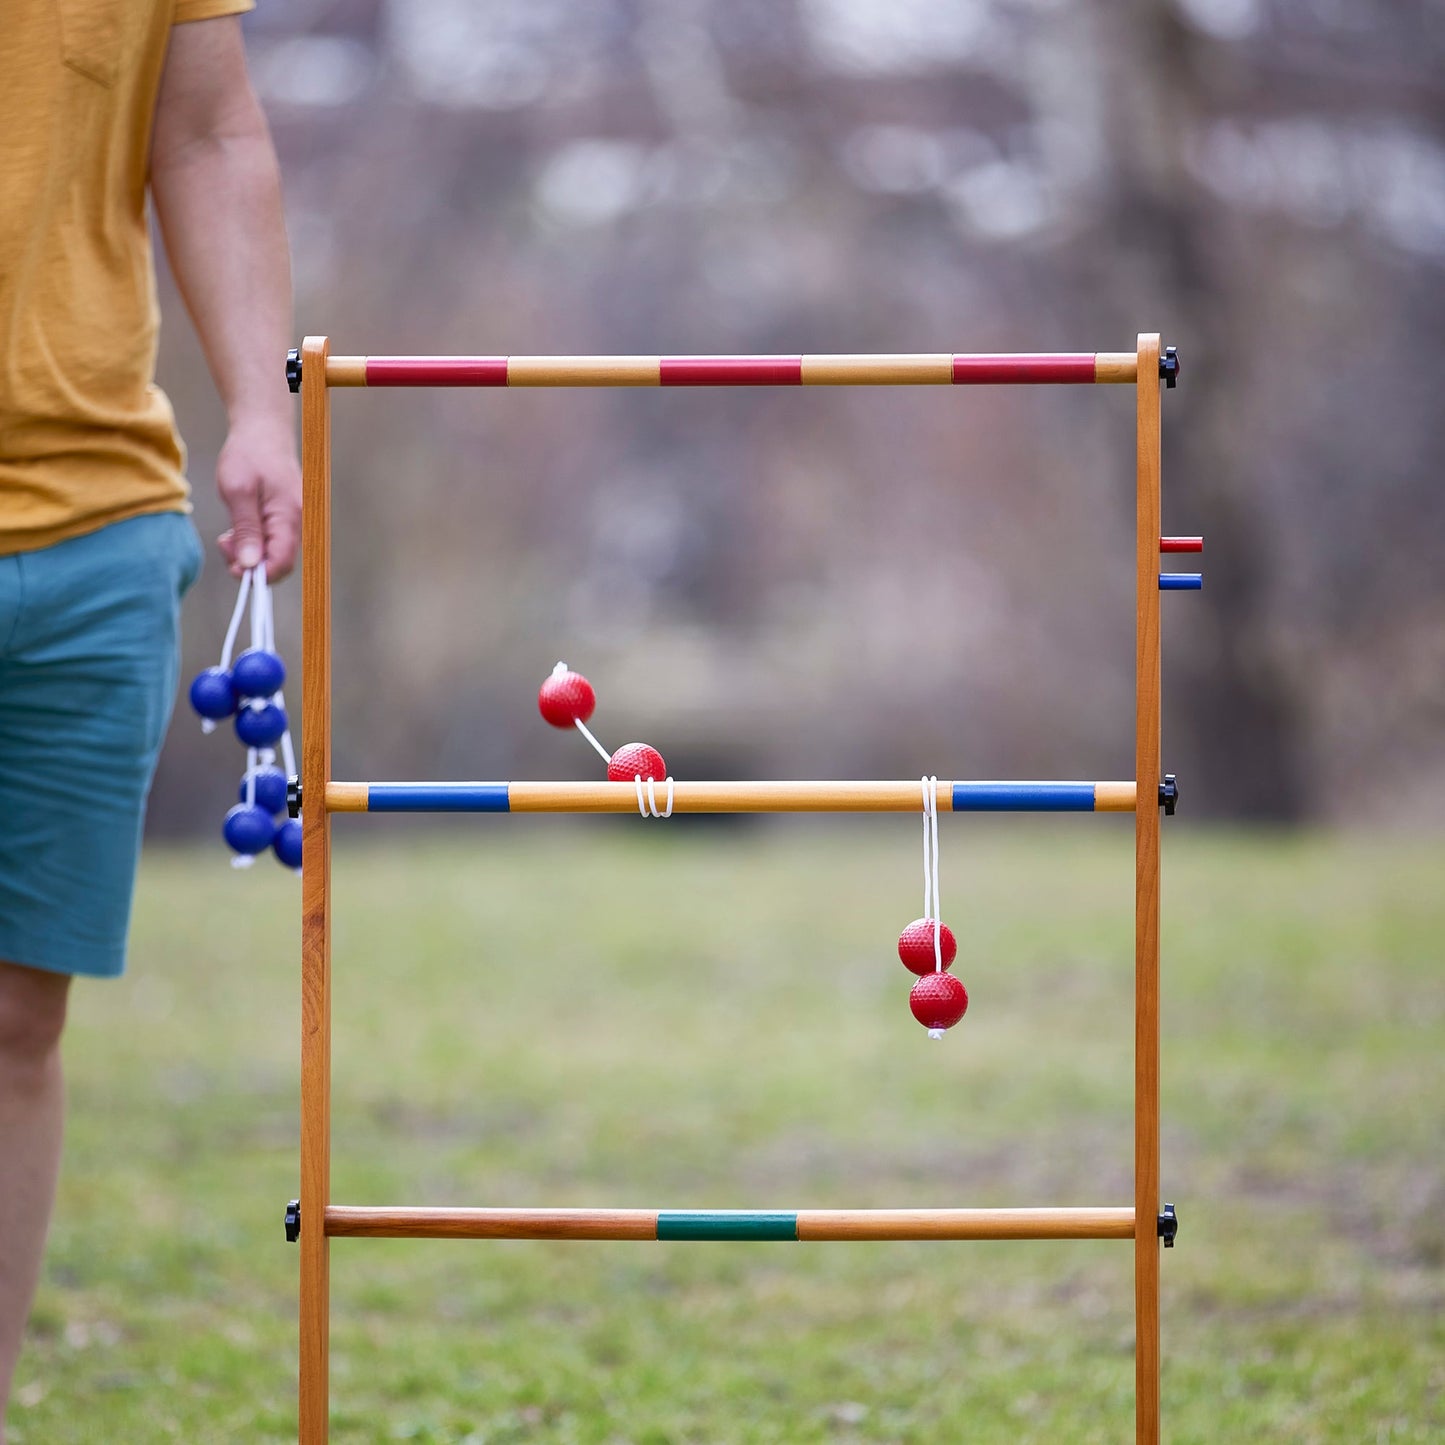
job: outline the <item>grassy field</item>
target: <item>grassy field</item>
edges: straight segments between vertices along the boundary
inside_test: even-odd
[[[1042,829],[944,822],[943,895],[973,1006],[945,1043],[930,1044],[910,1018],[893,939],[922,901],[914,822],[896,818],[824,835],[789,826],[760,833],[614,822],[573,833],[517,820],[422,837],[385,823],[338,822],[333,1196],[337,1202],[758,1207],[1132,1203],[1132,836],[1114,820],[1073,820]],[[1206,834],[1182,821],[1165,829],[1164,1184],[1182,1219],[1179,1247],[1163,1257],[1165,1439],[1184,1442],[1421,1442],[1445,1440],[1445,842],[1264,839]],[[513,1442],[1119,1442],[1132,1438],[1132,1270],[1127,1244],[512,1244],[338,1241],[332,1248],[334,1441]],[[295,1252],[280,1222],[297,1180],[297,883],[271,866],[239,878],[208,848],[147,858],[127,979],[77,989],[67,1053],[73,1110],[61,1199],[12,1426],[14,1445],[294,1440]]]

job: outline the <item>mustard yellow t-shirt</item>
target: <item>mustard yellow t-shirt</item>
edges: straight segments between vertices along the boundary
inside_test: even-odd
[[[0,554],[40,548],[140,514],[189,509],[183,450],[169,402],[153,381],[158,319],[146,203],[152,121],[171,25],[248,11],[254,0],[0,0]]]

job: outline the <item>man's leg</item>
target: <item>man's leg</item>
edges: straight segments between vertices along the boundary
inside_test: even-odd
[[[39,1276],[42,1252],[55,1195],[62,1141],[63,1093],[60,1047],[70,976],[0,962],[0,1445],[4,1443],[6,1407],[26,1321]]]

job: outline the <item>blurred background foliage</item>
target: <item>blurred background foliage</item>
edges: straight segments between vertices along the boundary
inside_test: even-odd
[[[301,333],[328,333],[339,353],[1129,350],[1142,329],[1179,346],[1185,374],[1165,400],[1165,530],[1206,535],[1204,593],[1165,597],[1165,767],[1180,773],[1190,811],[1263,821],[1432,820],[1445,798],[1445,593],[1441,583],[1445,209],[1445,30],[1437,0],[682,0],[264,0],[246,23],[251,62],[283,162]],[[559,656],[594,678],[603,741],[651,740],[679,776],[1127,777],[1132,773],[1133,395],[1126,387],[779,392],[340,392],[335,398],[337,776],[344,777],[590,777],[592,756],[539,722],[534,689]],[[211,478],[224,423],[175,292],[165,280],[162,378],[184,422],[202,531],[221,529]],[[156,831],[209,829],[235,784],[218,747],[184,724],[173,734],[151,809]],[[234,593],[215,556],[188,609],[187,671],[214,660]],[[299,586],[282,593],[282,645],[298,661]]]

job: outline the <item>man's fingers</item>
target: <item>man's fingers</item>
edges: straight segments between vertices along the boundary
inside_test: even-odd
[[[278,502],[274,505],[268,502],[265,513],[265,555],[268,579],[278,582],[289,575],[295,564],[299,540],[299,517],[294,506]]]
[[[301,498],[301,479],[288,424],[279,428],[253,427],[233,428],[217,464],[217,489],[231,517],[231,526],[221,539],[221,549],[234,576],[265,561],[269,580],[279,581],[294,569],[299,545]]]
[[[217,537],[217,544],[231,575],[238,578],[243,571],[236,559],[233,533],[228,529]]]
[[[228,560],[243,569],[254,567],[262,561],[264,553],[260,495],[260,477],[249,467],[223,470],[218,477],[218,490],[232,518],[230,533],[232,554]]]

